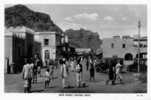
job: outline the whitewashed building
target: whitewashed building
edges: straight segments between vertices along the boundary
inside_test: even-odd
[[[58,39],[58,34],[55,32],[49,31],[45,31],[47,32],[36,32],[34,37],[35,41],[37,41],[41,43],[41,55],[44,66],[46,65],[46,61],[51,60],[49,59],[54,60],[56,59],[57,45],[59,45],[61,41],[61,39]]]
[[[114,36],[111,38],[104,38],[102,41],[101,49],[102,49],[103,58],[111,58],[113,57],[122,58],[124,62],[122,62],[126,65],[129,65],[133,63],[135,58],[137,58],[138,52],[138,39],[130,37],[131,36],[124,36],[122,37],[118,36]],[[147,58],[146,54],[147,56],[147,36],[146,38],[142,37],[140,39],[140,50],[141,58],[147,59],[145,58]]]

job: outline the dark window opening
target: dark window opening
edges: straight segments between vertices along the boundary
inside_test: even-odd
[[[49,45],[49,39],[44,39],[44,45]]]
[[[114,48],[114,44],[112,42],[111,47],[112,48]]]
[[[122,48],[125,48],[127,46],[124,44],[123,43]]]

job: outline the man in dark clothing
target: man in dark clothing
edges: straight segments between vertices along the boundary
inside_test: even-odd
[[[115,70],[116,60],[114,58],[113,60],[106,62],[108,69],[109,67],[108,73],[108,77],[109,75],[107,82],[106,80],[106,84],[108,84],[110,80],[112,83],[112,85],[115,85],[115,81],[116,77]]]
[[[113,73],[113,86],[115,84],[116,76],[116,67],[115,69],[117,62],[118,61],[114,58],[112,61]]]
[[[90,64],[89,68],[90,66],[89,72],[90,70],[90,80],[93,80],[91,79],[95,80],[95,67],[94,69],[95,65],[94,67],[94,62],[91,58],[90,60]]]

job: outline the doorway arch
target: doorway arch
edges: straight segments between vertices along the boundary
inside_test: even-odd
[[[133,60],[133,55],[130,53],[126,53],[124,59],[127,60]]]

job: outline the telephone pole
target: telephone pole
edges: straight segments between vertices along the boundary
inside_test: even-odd
[[[137,59],[138,63],[138,69],[137,67],[138,70],[138,74],[140,71],[140,37],[141,25],[141,21],[139,19],[138,24],[138,61]]]

